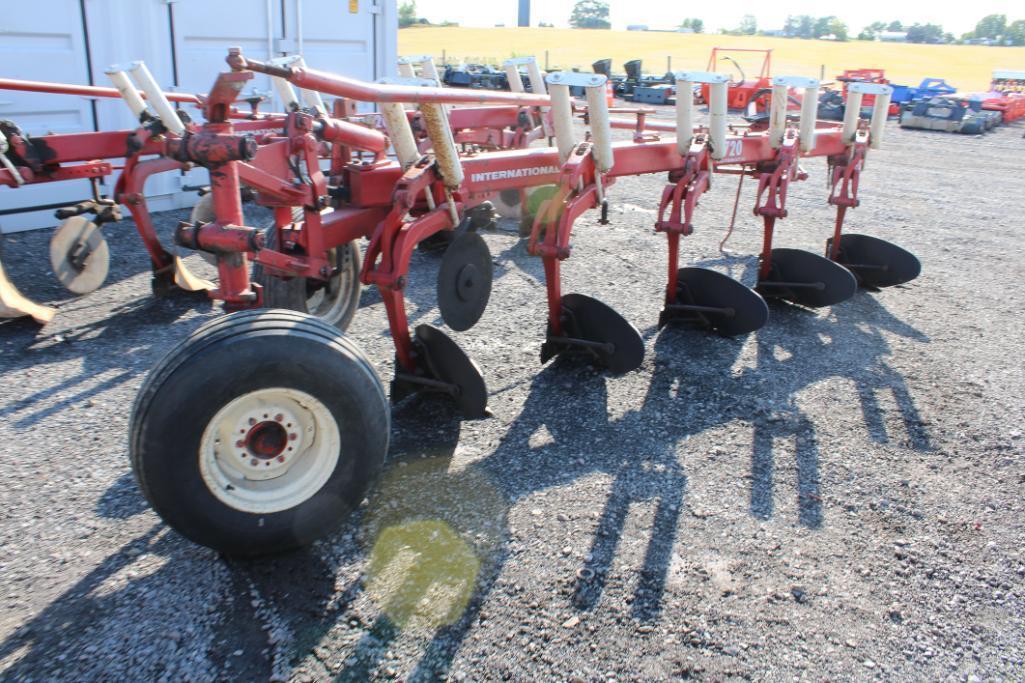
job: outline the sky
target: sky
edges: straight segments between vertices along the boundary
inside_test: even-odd
[[[1019,0],[975,0],[966,3],[943,0],[896,2],[889,0],[858,0],[845,7],[840,3],[825,3],[820,0],[790,0],[779,2],[686,3],[679,0],[668,2],[656,0],[610,0],[610,19],[614,29],[625,29],[628,24],[645,24],[652,28],[667,28],[678,25],[686,17],[702,18],[706,32],[735,27],[745,13],[755,15],[760,29],[780,29],[787,15],[808,14],[814,16],[834,14],[846,22],[850,32],[856,35],[864,26],[878,20],[898,20],[905,24],[922,23],[939,23],[948,31],[958,36],[973,29],[977,21],[987,14],[1006,14],[1009,21],[1025,18],[1025,4]],[[417,13],[433,22],[448,20],[455,21],[464,26],[490,27],[500,23],[510,26],[516,26],[518,0],[416,0]],[[566,26],[576,0],[532,0],[531,24],[536,26],[541,21],[560,27]]]

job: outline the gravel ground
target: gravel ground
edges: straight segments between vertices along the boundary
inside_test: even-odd
[[[651,232],[663,178],[626,178],[611,189],[613,224],[602,227],[593,212],[578,221],[573,257],[565,263],[565,290],[597,295],[640,328],[648,348],[643,368],[613,377],[570,359],[538,364],[545,319],[542,269],[507,224],[487,236],[496,264],[491,305],[477,328],[453,335],[485,370],[494,418],[461,424],[444,403],[414,398],[395,407],[391,459],[379,484],[350,526],[303,552],[260,562],[229,561],[176,535],[149,510],[129,471],[125,442],[130,404],[149,367],[218,309],[200,298],[151,298],[146,260],[129,223],[112,228],[113,273],[105,287],[88,297],[68,299],[48,273],[45,230],[6,238],[3,263],[21,290],[61,307],[57,320],[41,330],[25,320],[0,323],[0,438],[7,446],[0,472],[0,678],[8,680],[359,680],[377,678],[481,680],[830,679],[1020,680],[1025,636],[1023,517],[1025,378],[1022,367],[1025,262],[1020,255],[1022,126],[1002,128],[980,139],[901,130],[891,123],[886,149],[872,152],[849,228],[896,241],[921,256],[924,272],[916,282],[815,311],[773,303],[769,325],[747,338],[725,339],[690,329],[656,329],[664,267],[664,238]],[[686,259],[752,282],[760,236],[748,184],[727,257],[717,251],[732,204],[735,179],[718,178],[699,208],[698,231],[684,242]],[[831,228],[822,160],[811,160],[809,182],[795,184],[777,244],[819,251]],[[388,381],[393,355],[380,298],[367,290],[351,333]],[[410,322],[440,323],[432,291],[438,255],[415,255],[409,296]],[[184,215],[179,212],[157,216],[164,234]]]

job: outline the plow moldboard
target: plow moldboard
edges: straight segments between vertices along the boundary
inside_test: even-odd
[[[642,364],[645,350],[643,340],[636,328],[612,308],[598,299],[577,293],[563,295],[561,301],[567,320],[565,332],[569,336],[583,339],[588,341],[613,344],[614,350],[610,353],[600,350],[594,351],[601,363],[617,374],[634,370]]]
[[[767,322],[769,313],[767,304],[759,294],[743,284],[724,274],[706,268],[686,267],[678,270],[677,303],[716,308],[732,309],[731,313],[703,312],[694,316],[703,320],[707,325],[721,334],[731,336],[750,333],[762,327]]]
[[[854,273],[858,281],[862,286],[878,288],[903,284],[917,278],[921,271],[920,260],[910,252],[891,242],[868,235],[858,234],[842,234],[839,251],[836,261]]]
[[[833,305],[851,298],[857,291],[857,281],[850,271],[827,258],[799,249],[780,248],[771,250],[772,266],[768,280],[760,280],[757,289],[764,296],[785,299],[804,306],[816,308]],[[785,285],[793,282],[793,286]]]
[[[420,342],[427,358],[427,363],[436,380],[456,385],[460,392],[453,398],[465,417],[471,419],[487,417],[487,389],[480,369],[453,340],[441,330],[429,324],[420,324],[415,331],[416,339]]]

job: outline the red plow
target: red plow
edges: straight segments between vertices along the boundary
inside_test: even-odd
[[[192,540],[232,554],[263,554],[310,542],[340,524],[361,500],[388,450],[389,411],[383,386],[365,356],[339,329],[306,314],[309,293],[326,288],[341,298],[359,284],[376,286],[383,299],[396,354],[391,399],[423,391],[450,399],[467,419],[487,416],[487,390],[482,371],[442,329],[428,324],[410,328],[404,304],[411,256],[418,244],[442,234],[448,239],[437,285],[438,306],[448,327],[466,331],[484,314],[491,289],[491,257],[478,229],[491,220],[491,201],[547,184],[557,188],[530,217],[527,251],[545,264],[547,316],[541,362],[562,354],[580,354],[615,373],[632,371],[642,364],[646,348],[636,328],[609,306],[585,294],[562,292],[561,263],[572,256],[570,240],[576,219],[594,208],[607,223],[609,195],[620,176],[666,174],[655,230],[667,235],[666,279],[659,325],[682,322],[729,335],[752,333],[768,321],[767,296],[812,307],[833,305],[854,295],[858,285],[874,288],[902,284],[919,275],[918,260],[902,248],[874,237],[843,232],[845,217],[859,202],[859,182],[869,150],[881,144],[890,90],[885,84],[851,83],[847,119],[838,123],[815,121],[819,81],[803,78],[773,78],[768,121],[737,129],[726,121],[730,96],[727,76],[704,71],[677,74],[677,92],[708,91],[709,125],[698,125],[691,98],[679,97],[673,124],[650,122],[641,111],[632,122],[610,118],[604,75],[562,72],[546,76],[547,93],[456,90],[403,81],[369,84],[297,64],[258,62],[233,49],[210,94],[202,99],[205,121],[147,138],[145,148],[160,156],[150,163],[205,166],[211,177],[210,219],[180,224],[175,243],[215,257],[219,283],[209,294],[234,312],[199,329],[150,373],[133,410],[130,450],[136,474],[150,502],[166,521]],[[716,173],[749,176],[758,181],[754,213],[762,219],[764,236],[755,290],[712,270],[681,266],[681,238],[693,234],[696,208]],[[775,246],[791,183],[808,178],[800,159],[823,156],[829,161],[829,203],[836,207],[836,219],[821,255]],[[232,105],[255,72],[302,90],[343,98],[332,113],[297,102],[286,114],[240,116]],[[526,120],[525,129],[551,132],[555,147],[529,147],[525,141],[478,135]],[[245,225],[240,197],[244,185],[275,215],[270,230]],[[368,239],[357,281],[333,284],[343,252],[360,256],[355,243]],[[383,132],[345,116],[354,101],[378,104]],[[612,127],[634,126],[633,141],[613,142]],[[858,118],[863,96],[876,97],[871,121]],[[573,114],[586,111],[588,134],[581,136]],[[801,112],[787,111],[792,91],[803,96]],[[571,100],[570,87],[586,92],[586,105]],[[259,311],[267,304],[294,310]]]

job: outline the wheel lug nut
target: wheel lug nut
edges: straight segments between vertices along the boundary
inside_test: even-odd
[[[252,426],[256,424],[256,419],[254,418],[249,418],[248,423],[248,424]]]
[[[280,414],[280,413],[276,415],[274,419],[278,422],[282,422],[284,418],[283,414]]]
[[[289,435],[289,439],[294,441],[295,440],[297,439],[297,435],[296,433],[292,433]]]
[[[277,460],[278,460],[279,463],[284,463],[285,459],[284,456],[278,456]]]
[[[243,448],[244,446],[245,445],[243,440],[238,440],[235,445],[239,448]]]
[[[258,464],[258,460],[254,458],[255,459],[251,459],[250,464],[252,466],[257,466]]]

